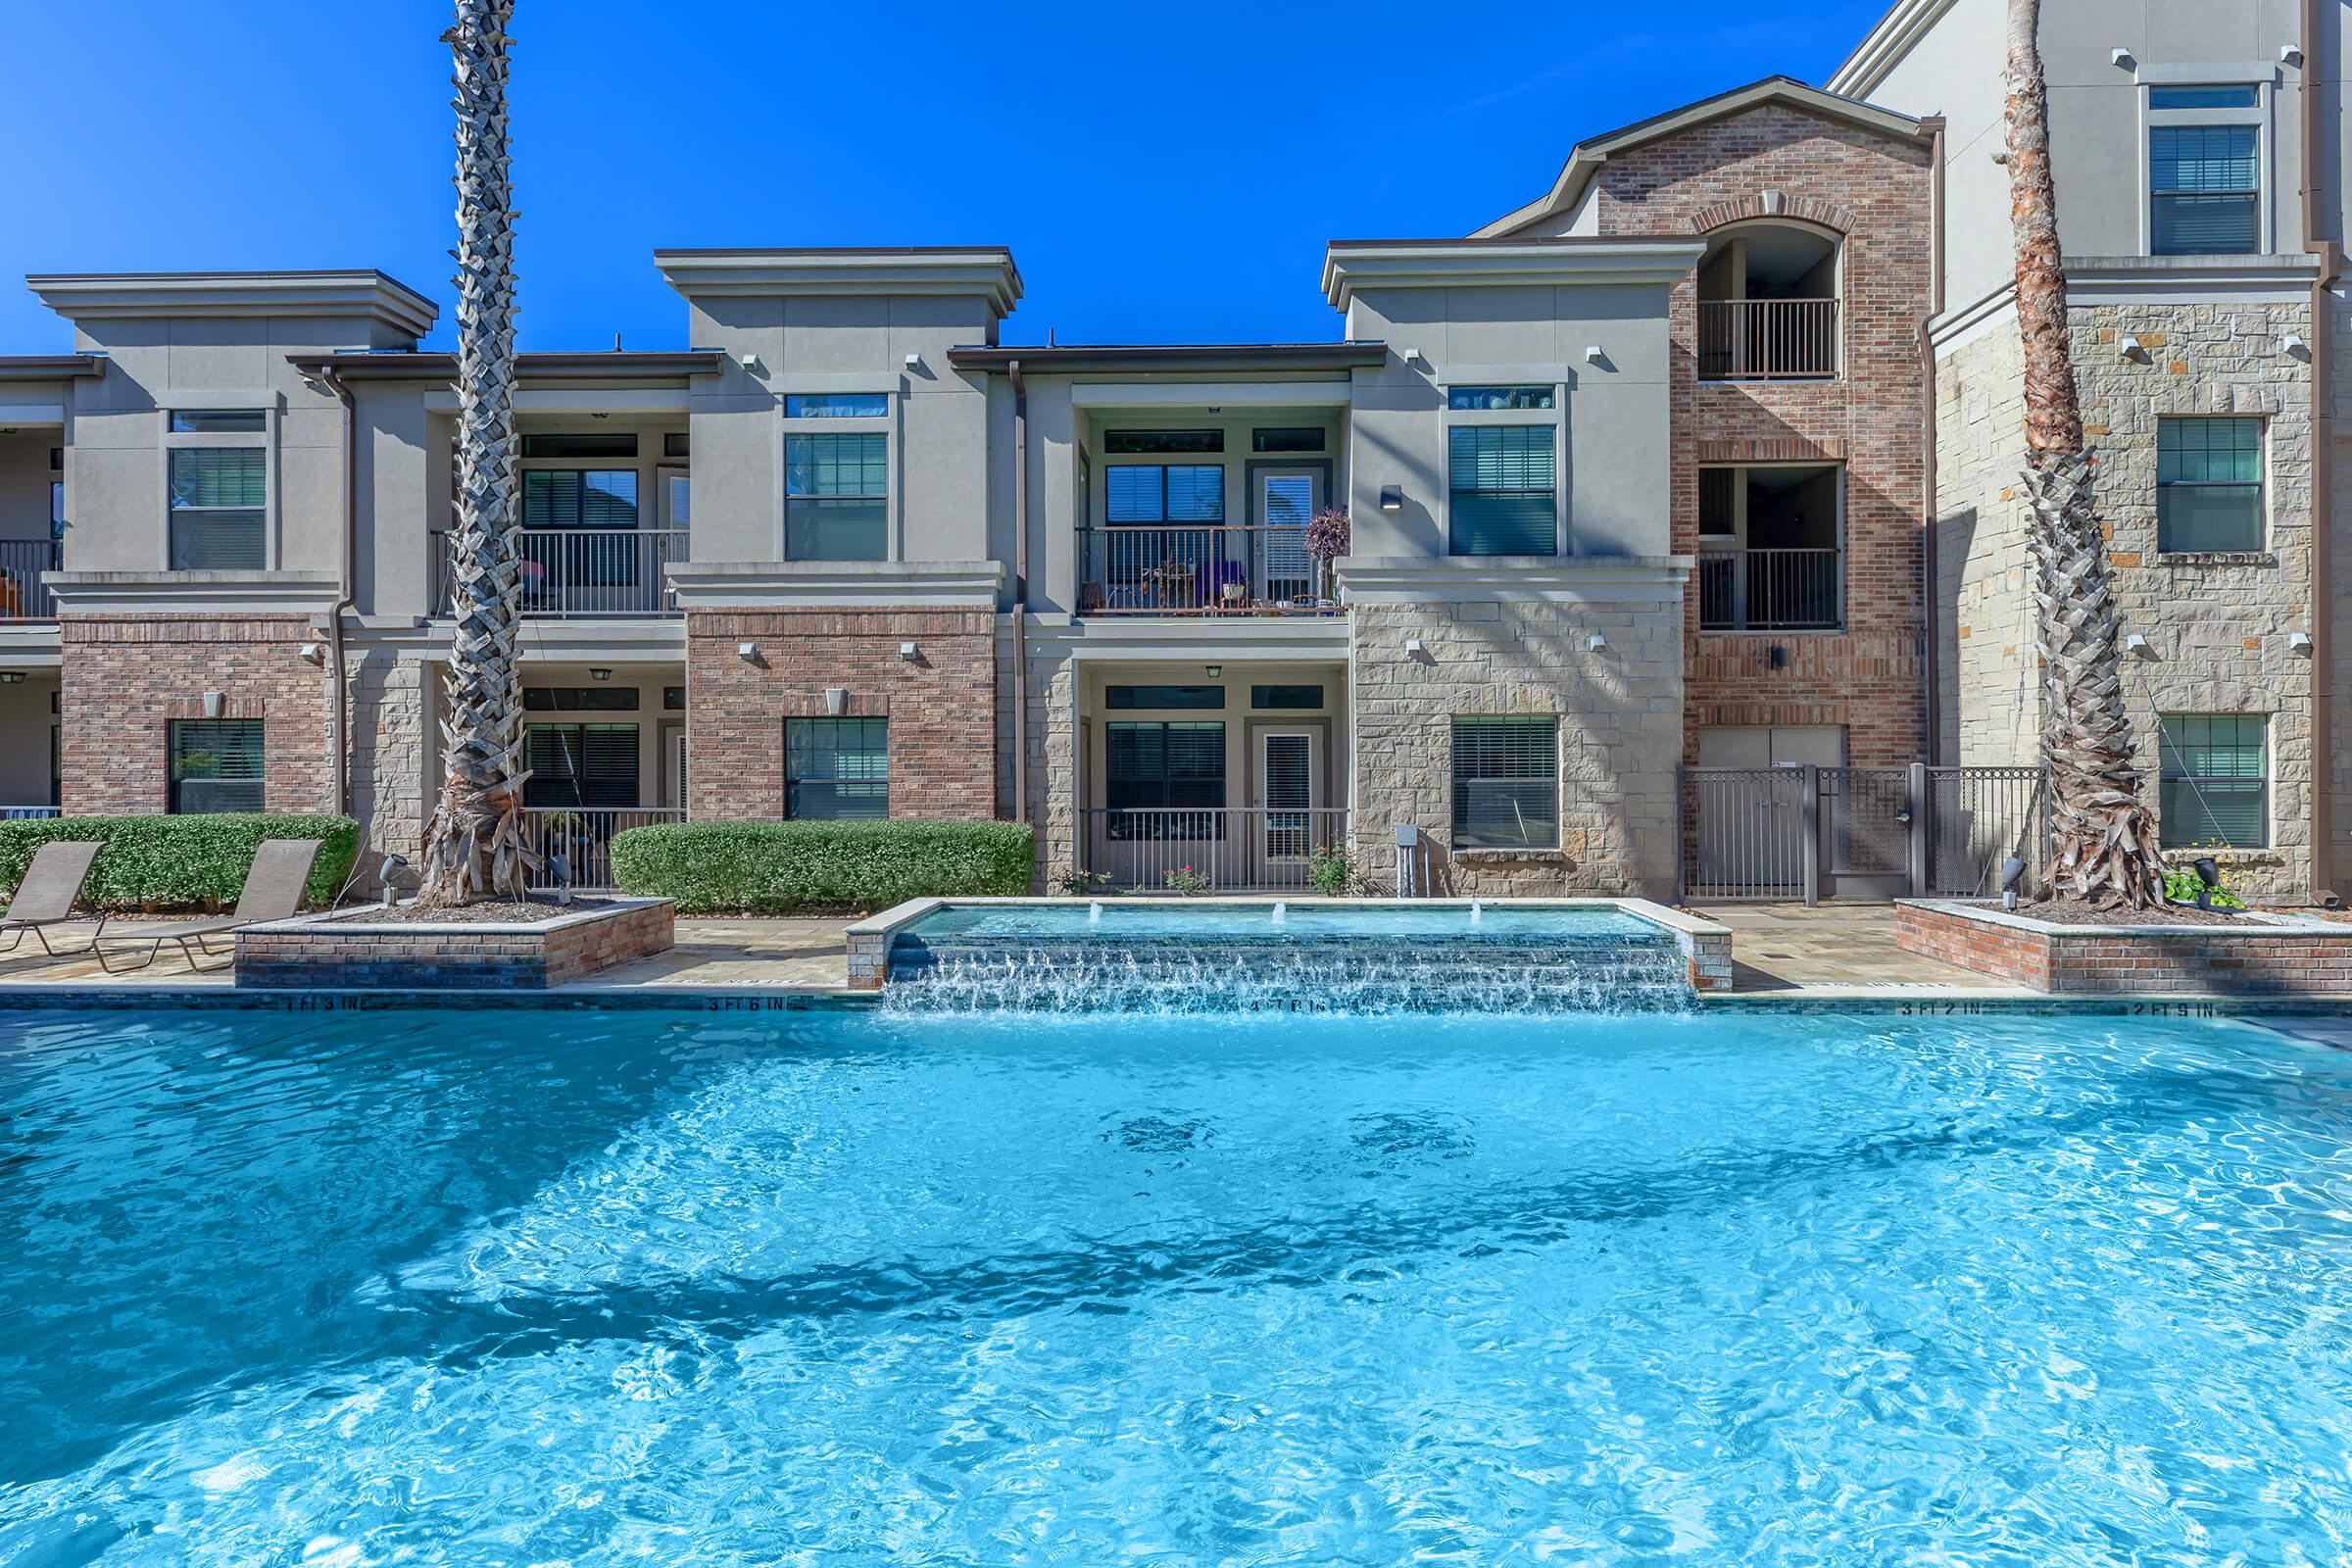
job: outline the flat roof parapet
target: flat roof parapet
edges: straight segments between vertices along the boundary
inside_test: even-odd
[[[27,274],[26,285],[47,306],[70,320],[201,317],[364,316],[412,340],[431,330],[438,309],[429,298],[374,269],[319,270],[150,272]]]
[[[858,296],[980,296],[999,317],[1009,314],[1022,295],[1023,283],[1008,248],[1000,246],[659,249],[653,257],[665,281],[685,297]]]

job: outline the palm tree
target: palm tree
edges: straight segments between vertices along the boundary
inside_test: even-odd
[[[2120,624],[2094,501],[2095,461],[2084,442],[2078,388],[2071,366],[2066,290],[2057,232],[2044,80],[2037,43],[2039,0],[2007,0],[2007,94],[2004,114],[2016,266],[2016,308],[2023,344],[2027,496],[2031,509],[2038,653],[2043,665],[2042,755],[2048,771],[2052,847],[2051,886],[2094,903],[2114,900],[2135,906],[2162,903],[2162,864],[2152,818],[2140,797],[2140,777],[2121,690]]]
[[[536,858],[525,839],[521,814],[521,699],[516,662],[519,602],[513,415],[514,280],[508,122],[508,30],[514,0],[456,0],[456,24],[445,34],[455,65],[460,235],[457,283],[459,430],[456,526],[452,542],[455,633],[445,685],[445,778],[425,837],[418,903],[439,906],[461,906],[488,894],[521,898]]]

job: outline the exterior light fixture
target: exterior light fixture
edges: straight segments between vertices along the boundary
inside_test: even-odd
[[[324,646],[320,643],[314,640],[301,644],[298,651],[301,658],[314,664],[322,664],[324,656]]]
[[[2027,862],[2019,857],[2011,856],[2004,862],[2001,873],[2002,892],[2000,897],[2004,911],[2015,911],[2018,902],[2018,887],[2024,876],[2027,868]]]
[[[612,672],[610,667],[602,666],[593,666],[589,668],[588,673],[592,681],[603,682],[611,680]]]
[[[1786,668],[1789,662],[1788,651],[1785,645],[1774,644],[1767,650],[1767,665],[1769,669],[1778,670]]]
[[[1380,490],[1379,508],[1384,511],[1399,511],[1402,505],[1402,491],[1400,485],[1384,485]]]
[[[1407,347],[1399,349],[1399,357],[1406,365],[1426,364],[1422,351],[1417,347]]]
[[[2309,346],[2306,340],[2301,334],[2290,331],[2282,335],[2280,342],[2280,351],[2285,354],[2299,357],[2307,353]]]
[[[377,867],[377,875],[381,889],[383,907],[390,908],[397,905],[398,891],[394,878],[398,873],[407,869],[410,863],[406,858],[396,854],[386,854]]]
[[[1606,358],[1602,346],[1595,344],[1587,344],[1583,351],[1585,360],[1589,363],[1599,364]]]
[[[827,713],[831,716],[841,716],[846,712],[848,693],[845,688],[827,687],[824,692]]]
[[[2287,647],[2290,652],[2307,655],[2311,653],[2313,647],[2312,640],[2307,631],[2294,630],[2287,633]],[[17,674],[14,678],[22,680],[22,674]]]
[[[1403,652],[1409,658],[1416,658],[1422,655],[1424,651],[1423,642],[1417,638],[1408,638],[1403,645]]]
[[[2279,51],[2279,58],[2282,64],[2292,67],[2300,67],[2304,62],[2304,52],[2297,44],[2289,43],[2282,46]]]
[[[1588,648],[1595,652],[1603,650],[1609,646],[1604,634],[1598,631],[1594,631],[1588,637]]]
[[[2130,69],[2135,65],[2134,57],[2129,49],[2121,46],[2112,49],[2110,56],[2111,64],[2119,68]]]
[[[2138,653],[2145,652],[2148,648],[2148,643],[2144,634],[2134,632],[2127,635],[2125,642],[2126,652]]]
[[[1208,664],[1203,667],[1208,678],[1219,678],[1222,674],[1222,664]]]
[[[2129,360],[2142,358],[2146,352],[2136,335],[2126,334],[2118,342],[2118,352],[2120,357]]]
[[[918,658],[918,649],[916,643],[909,641],[903,641],[899,646],[899,657],[905,662],[915,662]]]
[[[918,353],[908,353],[904,356],[903,363],[905,368],[909,371],[919,371],[923,365],[922,356]]]
[[[756,643],[747,641],[739,643],[736,651],[739,659],[748,662],[755,662],[758,658],[759,651]]]
[[[758,374],[760,369],[760,364],[759,356],[755,353],[748,352],[739,356],[738,363],[747,373]]]
[[[21,670],[0,671],[0,684],[16,685],[24,683],[26,678],[25,673]]]

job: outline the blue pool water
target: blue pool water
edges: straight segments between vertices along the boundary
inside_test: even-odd
[[[20,1013],[0,1017],[0,1562],[344,1565],[1219,1563],[1742,1565],[2325,1563],[2352,1545],[2352,1057],[2239,1023],[2114,1017],[1007,1017],[514,1009],[341,1013]]]
[[[906,929],[927,937],[1059,938],[1093,937],[1107,941],[1165,938],[1199,942],[1233,937],[1281,935],[1302,940],[1330,937],[1537,937],[1564,940],[1655,934],[1659,926],[1606,906],[1484,906],[1473,918],[1467,904],[1421,906],[1360,900],[1338,906],[1285,904],[1278,921],[1272,904],[1159,903],[1104,904],[1097,914],[1076,904],[951,905],[923,915]]]

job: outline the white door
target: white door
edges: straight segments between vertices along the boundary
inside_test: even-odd
[[[1309,598],[1318,591],[1312,560],[1305,551],[1305,530],[1321,501],[1322,467],[1318,466],[1294,468],[1255,468],[1251,506],[1261,529],[1254,590],[1259,598],[1279,602]]]
[[[1259,778],[1262,808],[1260,853],[1267,862],[1297,861],[1304,858],[1312,847],[1315,797],[1314,731],[1266,730],[1260,732]]]

